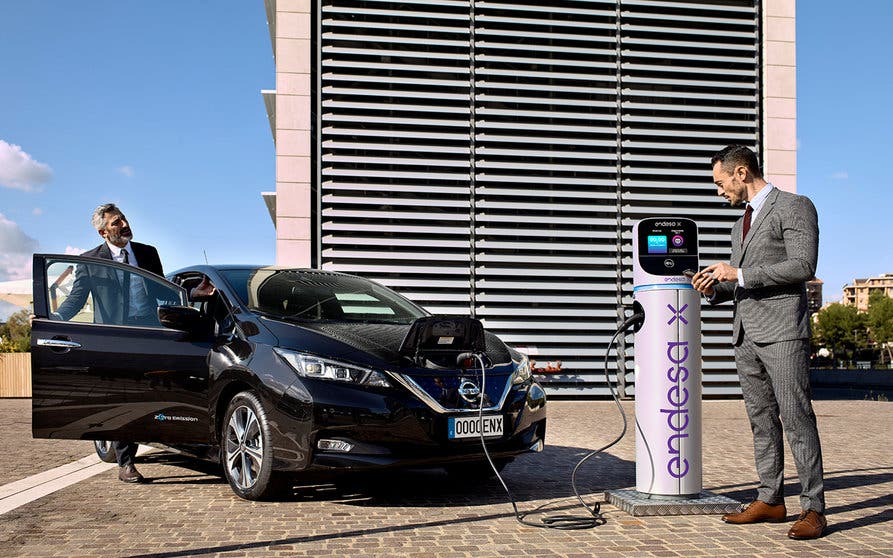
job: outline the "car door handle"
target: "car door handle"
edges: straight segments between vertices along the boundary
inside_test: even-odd
[[[82,346],[80,343],[73,341],[61,339],[37,339],[37,346],[43,346],[47,347],[68,349],[81,348]]]

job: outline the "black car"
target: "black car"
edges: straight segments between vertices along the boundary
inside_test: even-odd
[[[182,269],[164,278],[115,261],[65,255],[35,255],[32,345],[33,437],[96,440],[101,451],[105,439],[163,444],[220,460],[232,489],[243,498],[258,499],[272,494],[285,473],[316,469],[364,469],[382,467],[441,467],[465,473],[488,471],[478,432],[483,429],[494,462],[502,465],[518,454],[543,449],[546,417],[544,389],[532,378],[527,359],[469,318],[433,316],[395,292],[363,278],[328,271],[248,266],[198,266]],[[207,276],[218,291],[204,300],[188,300],[187,292]],[[129,322],[127,309],[148,304],[158,318]],[[76,310],[65,300],[79,292]]]

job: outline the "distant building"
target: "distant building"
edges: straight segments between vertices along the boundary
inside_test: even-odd
[[[877,291],[883,292],[887,296],[893,298],[893,273],[886,273],[877,277],[869,278],[855,278],[853,284],[844,286],[843,293],[842,304],[850,306],[855,306],[859,312],[867,312],[871,294]]]
[[[806,283],[807,292],[808,308],[810,315],[817,312],[823,307],[823,281],[817,278],[812,278],[814,279]]]

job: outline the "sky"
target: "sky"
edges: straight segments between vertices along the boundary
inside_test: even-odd
[[[89,222],[93,208],[111,200],[126,211],[135,239],[157,246],[167,272],[197,262],[271,264],[275,258],[275,230],[260,193],[275,190],[275,150],[260,90],[275,88],[275,69],[263,0],[138,0],[30,1],[0,0],[0,281],[29,278],[32,253],[81,253],[102,241]],[[893,121],[888,101],[893,75],[886,25],[893,17],[893,2],[886,0],[851,0],[843,10],[838,0],[799,0],[797,12],[798,193],[809,196],[818,208],[821,233],[818,277],[823,280],[825,301],[839,299],[843,286],[856,278],[893,272],[891,187],[884,162],[891,156]],[[16,309],[0,300],[0,320]]]

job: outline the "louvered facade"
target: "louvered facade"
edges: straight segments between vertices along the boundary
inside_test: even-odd
[[[729,259],[730,229],[741,210],[722,206],[712,183],[709,156],[728,143],[742,143],[764,154],[763,5],[747,0],[680,1],[648,0],[477,2],[454,0],[324,0],[309,3],[306,77],[307,135],[305,211],[300,212],[305,232],[305,263],[280,256],[278,263],[304,264],[362,275],[394,288],[434,313],[472,314],[508,343],[528,351],[551,394],[607,395],[602,365],[609,340],[632,297],[631,232],[634,221],[647,216],[684,216],[698,221],[702,262]],[[731,306],[703,309],[704,394],[726,394],[738,391],[730,342]],[[277,57],[277,90],[271,119],[280,149],[281,110],[283,53],[282,2],[268,2]],[[629,394],[634,393],[631,337],[619,348],[625,357],[609,359],[609,369]],[[289,216],[288,175],[288,162],[278,158],[276,214]],[[277,230],[299,222],[277,218]]]

